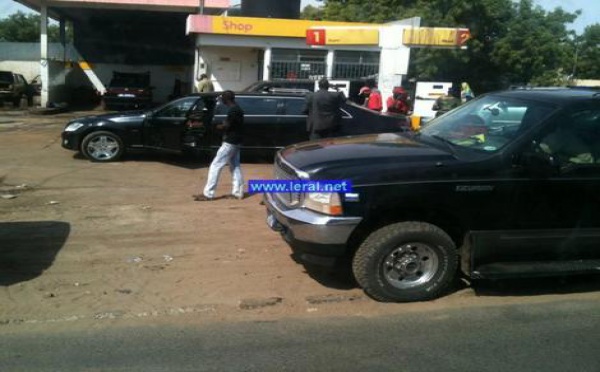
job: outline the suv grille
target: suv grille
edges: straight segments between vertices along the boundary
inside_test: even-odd
[[[275,160],[274,167],[274,178],[277,180],[298,180],[300,179],[293,168],[286,164],[282,161],[279,155],[277,155]],[[297,192],[292,193],[278,193],[274,194],[275,198],[288,207],[296,207],[300,205],[302,194]]]

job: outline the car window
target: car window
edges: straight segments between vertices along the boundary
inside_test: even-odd
[[[110,82],[109,86],[115,88],[125,88],[123,87],[132,88],[146,88],[150,83],[150,75],[145,73],[141,74],[131,73],[117,73],[115,72],[111,81]]]
[[[431,121],[432,122],[420,131],[427,136],[438,138],[456,146],[491,152],[498,151],[514,140],[517,136],[540,124],[550,116],[555,110],[554,106],[534,101],[529,101],[513,98],[509,99],[500,96],[488,95],[472,101],[442,116]]]
[[[279,99],[271,97],[240,97],[235,99],[244,112],[245,116],[257,115],[258,116],[277,115],[278,111],[278,105],[281,101]]]
[[[541,137],[538,141],[541,150],[552,156],[562,167],[577,164],[597,165],[600,168],[600,109],[585,109],[566,115],[561,115],[549,126],[549,130],[542,133]]]
[[[196,100],[191,110],[194,111],[211,110],[215,108],[216,102],[216,97],[214,96],[202,96],[200,99]]]
[[[174,101],[164,106],[155,112],[155,116],[160,117],[169,117],[184,118],[191,107],[195,104],[199,97],[186,97]]]
[[[240,91],[245,92],[254,92],[259,91],[268,90],[268,85],[265,85],[265,82],[260,81],[258,82],[253,83]]]

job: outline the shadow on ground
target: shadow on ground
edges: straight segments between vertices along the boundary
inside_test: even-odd
[[[70,223],[58,221],[32,221],[28,222],[0,222],[0,285],[7,286],[33,279],[39,276],[53,264],[56,256],[65,243],[70,233]]]
[[[118,161],[125,162],[159,162],[187,169],[197,169],[208,168],[213,158],[214,154],[207,154],[203,156],[186,156],[179,153],[139,150],[131,150],[124,154],[123,158]],[[241,159],[243,171],[244,164],[272,164],[274,159],[273,154],[242,154]],[[77,152],[73,154],[73,158],[78,160],[89,161],[82,153]],[[228,171],[226,168],[224,171]]]
[[[352,272],[350,263],[346,260],[341,260],[335,263],[331,266],[326,266],[307,263],[302,261],[296,254],[292,254],[291,256],[297,263],[302,264],[307,274],[313,279],[323,286],[334,289],[347,290],[358,288],[358,284],[356,281]]]

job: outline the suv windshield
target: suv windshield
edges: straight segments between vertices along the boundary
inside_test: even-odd
[[[552,113],[555,107],[538,102],[504,97],[495,95],[488,95],[472,101],[442,116],[431,121],[432,122],[420,131],[424,135],[436,138],[456,146],[490,152],[498,151],[511,142],[517,135],[544,120]]]

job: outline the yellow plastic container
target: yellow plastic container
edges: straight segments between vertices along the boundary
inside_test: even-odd
[[[421,118],[422,117],[413,115],[413,116],[410,117],[411,122],[411,126],[412,130],[417,131],[420,129],[421,119]]]

